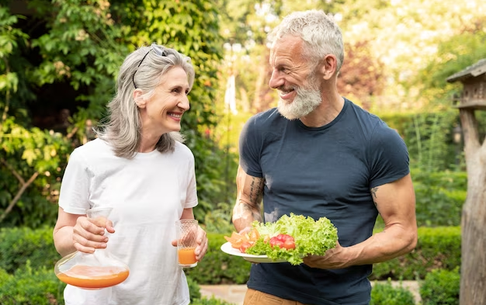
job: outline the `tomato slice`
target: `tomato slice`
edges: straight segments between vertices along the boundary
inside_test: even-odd
[[[275,236],[270,239],[270,244],[272,247],[277,246],[281,248],[284,248],[288,250],[291,249],[295,249],[295,242],[293,237],[289,235],[285,234],[280,234],[276,236]]]
[[[272,237],[270,240],[270,246],[273,247],[278,246],[276,247],[283,248],[283,244],[284,244],[282,240],[277,237]]]

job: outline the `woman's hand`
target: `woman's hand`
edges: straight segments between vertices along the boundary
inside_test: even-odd
[[[196,237],[196,241],[197,245],[195,250],[196,260],[200,262],[205,255],[207,251],[208,247],[208,241],[206,232],[199,226],[198,227],[197,235]],[[177,240],[172,240],[172,243],[171,241],[172,246],[177,247]]]
[[[200,261],[205,255],[207,251],[208,245],[208,241],[206,232],[199,226],[198,227],[197,237],[196,240],[197,246],[195,250],[195,253],[197,261]]]
[[[94,219],[90,219],[84,216],[82,216],[77,218],[76,223],[73,228],[73,240],[74,246],[78,251],[88,253],[93,253],[97,249],[103,249],[107,247],[108,238],[105,234],[105,229],[110,233],[115,233],[112,222],[103,217],[99,217]]]

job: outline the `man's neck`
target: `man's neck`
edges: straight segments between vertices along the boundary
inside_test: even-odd
[[[320,105],[312,112],[308,115],[304,117],[300,118],[303,124],[309,127],[321,127],[333,121],[340,113],[344,106],[344,98],[337,93],[329,97],[323,99]]]

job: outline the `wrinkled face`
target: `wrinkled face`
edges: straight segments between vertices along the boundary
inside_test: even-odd
[[[147,132],[158,135],[174,131],[180,131],[181,126],[180,124],[183,113],[190,109],[189,101],[187,95],[190,89],[186,72],[180,67],[172,67],[161,79],[161,84],[155,88],[153,94],[141,102],[136,102],[140,109],[144,133]]]
[[[281,114],[288,119],[293,120],[307,115],[315,109],[321,102],[321,94],[319,90],[319,84],[316,77],[313,75],[312,66],[302,55],[303,42],[300,38],[292,36],[286,36],[281,39],[276,41],[272,48],[270,56],[270,65],[272,69],[272,75],[269,83],[270,87],[279,91],[279,98],[278,109]]]

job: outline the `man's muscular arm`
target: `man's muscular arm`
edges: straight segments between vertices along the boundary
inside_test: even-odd
[[[370,189],[375,204],[385,223],[385,227],[383,231],[375,234],[363,242],[347,247],[341,247],[339,243],[334,249],[328,250],[324,256],[311,256],[304,258],[304,263],[311,267],[317,268],[328,269],[344,268],[354,265],[372,264],[388,260],[410,252],[415,248],[417,241],[417,230],[415,210],[415,195],[410,174],[396,181]]]
[[[248,227],[251,227],[251,223],[255,220],[262,221],[261,210],[261,204],[263,193],[263,178],[254,177],[249,175],[239,166],[236,179],[237,189],[237,196],[236,203],[234,207],[232,220],[235,227],[238,232]]]

